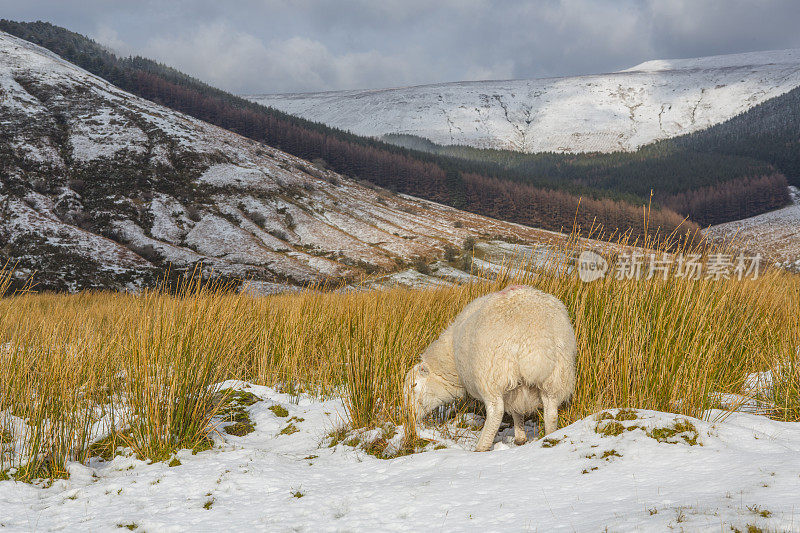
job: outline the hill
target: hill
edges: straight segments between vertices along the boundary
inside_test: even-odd
[[[713,226],[706,229],[704,234],[712,241],[729,241],[733,239],[737,240],[752,253],[760,253],[767,262],[795,272],[800,272],[800,190],[792,186],[793,204],[787,207],[745,219]]]
[[[724,121],[800,85],[800,50],[783,50],[678,60],[649,61],[620,72],[563,78],[449,83],[392,89],[296,94],[266,94],[248,96],[253,101],[361,135],[378,137],[389,134],[408,134],[428,139],[437,144],[452,144],[526,152],[560,152],[564,153],[630,151],[655,141],[697,131]]]
[[[431,261],[453,247],[461,247],[466,237],[495,237],[525,243],[547,238],[546,233],[466,213],[430,202],[390,193],[320,168],[298,158],[127,93],[38,46],[0,32],[0,114],[4,135],[0,137],[0,262],[16,263],[18,275],[36,274],[39,289],[135,288],[153,282],[168,265],[183,270],[201,262],[219,275],[258,280],[266,291],[272,283],[306,284],[330,279],[355,280],[367,274],[397,271],[416,261]]]
[[[698,151],[758,159],[768,163],[786,176],[791,184],[800,187],[800,88],[795,88],[787,93],[768,100],[729,120],[697,132],[658,143],[670,149]]]

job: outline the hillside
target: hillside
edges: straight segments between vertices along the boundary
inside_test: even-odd
[[[19,277],[36,273],[39,289],[134,288],[154,281],[168,264],[181,270],[201,262],[219,275],[256,279],[266,291],[271,283],[303,284],[332,278],[354,280],[366,274],[396,271],[417,260],[430,261],[449,247],[461,247],[467,237],[490,237],[530,243],[553,235],[370,187],[313,165],[298,158],[134,96],[24,40],[0,32],[0,114],[4,135],[0,137],[0,261],[16,264]]]
[[[700,151],[740,157],[752,157],[767,162],[786,176],[791,184],[800,186],[800,88],[795,88],[787,93],[766,101],[727,121],[703,130],[659,143],[671,149]]]
[[[474,147],[512,150],[524,152],[594,152],[631,151],[652,142],[703,129],[728,119],[800,85],[800,50],[784,50],[677,60],[649,61],[620,72],[574,77],[524,80],[463,82],[390,89],[297,94],[269,94],[248,96],[253,101],[362,135],[379,137],[388,134],[407,134],[426,138],[438,144],[462,144]]]
[[[793,205],[780,209],[745,219],[709,227],[705,231],[706,236],[712,241],[728,241],[735,239],[753,253],[760,253],[768,264],[775,264],[791,271],[800,272],[800,191],[795,187],[791,187]]]

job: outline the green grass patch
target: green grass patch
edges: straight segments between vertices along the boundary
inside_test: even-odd
[[[595,432],[599,434],[604,437],[618,436],[625,431],[625,426],[615,420],[608,420],[604,419],[603,421],[599,422],[595,428]]]
[[[290,423],[282,429],[279,433],[279,435],[290,435],[300,431],[299,430],[293,423]]]
[[[12,479],[23,482],[30,482],[36,480],[45,480],[45,487],[49,487],[55,479],[69,479],[69,474],[60,463],[46,459],[40,461],[28,463],[20,467],[12,473],[11,469],[5,471],[6,479]]]
[[[614,417],[611,413],[607,411],[604,411],[596,415],[595,419],[599,422],[609,419],[613,419]]]
[[[600,459],[604,459],[608,461],[609,460],[614,457],[621,457],[623,456],[616,451],[617,450],[612,449],[610,450],[606,450],[600,457]]]
[[[699,441],[699,433],[694,425],[687,420],[683,419],[676,419],[671,426],[654,428],[646,433],[648,436],[660,442],[674,444],[680,443],[682,441],[692,446],[697,445],[702,445]]]
[[[240,437],[246,435],[255,431],[255,425],[246,409],[261,400],[259,397],[249,392],[239,391],[225,391],[219,414],[223,421],[229,422],[233,422],[233,424],[226,425],[223,429],[227,434]]]
[[[401,445],[393,456],[394,457],[399,457],[409,455],[423,451],[433,442],[430,440],[419,437],[412,437],[406,436]]]
[[[130,438],[130,430],[123,432],[113,431],[105,437],[93,443],[89,447],[89,457],[98,457],[106,461],[110,461],[115,457],[119,455],[123,455],[122,449],[127,447],[126,438]]]
[[[357,447],[361,442],[361,438],[357,436],[354,436],[342,442],[346,445],[353,447]]]
[[[235,390],[229,393],[229,403],[233,405],[244,406],[250,406],[262,400],[258,396],[250,392]]]
[[[192,449],[192,455],[196,455],[198,453],[212,449],[214,444],[211,438],[206,437],[206,438],[200,440]]]
[[[247,422],[237,422],[231,425],[225,426],[224,430],[227,434],[240,437],[246,435],[255,431],[255,427],[253,423]]]
[[[387,454],[387,450],[390,444],[390,441],[397,435],[397,430],[395,426],[391,424],[387,424],[382,428],[381,433],[378,437],[369,442],[364,444],[362,447],[367,454],[380,458],[387,459],[395,456],[395,454]]]
[[[273,412],[276,416],[281,417],[288,417],[289,413],[287,409],[286,410],[283,406],[277,405],[273,405],[268,408],[268,409]]]
[[[335,429],[329,434],[330,441],[328,445],[331,448],[336,446],[347,438],[348,434],[348,429],[345,425]]]
[[[619,421],[626,421],[638,419],[638,417],[635,411],[630,409],[620,409],[618,413],[616,414],[614,418]]]
[[[772,512],[768,510],[760,508],[760,506],[756,505],[747,506],[747,509],[754,514],[758,515],[764,518],[769,518],[772,514]]]
[[[561,442],[561,439],[547,438],[542,439],[542,445],[541,443],[542,448],[550,448],[555,446]]]

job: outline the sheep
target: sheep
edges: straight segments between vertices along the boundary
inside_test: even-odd
[[[503,290],[475,299],[458,315],[447,329],[421,354],[421,361],[408,372],[405,379],[405,390],[409,404],[418,421],[434,409],[468,394],[485,404],[487,416],[475,451],[488,451],[492,446],[505,411],[513,415],[515,444],[522,445],[527,441],[524,425],[524,417],[543,407],[545,435],[556,430],[559,405],[571,398],[576,382],[575,360],[577,351],[575,335],[565,305],[556,297],[528,286],[512,285]]]

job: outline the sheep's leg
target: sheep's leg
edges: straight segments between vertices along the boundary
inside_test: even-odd
[[[524,423],[525,417],[521,414],[512,411],[512,416],[514,424],[514,430],[515,436],[514,443],[519,446],[525,444],[527,441],[527,435],[524,427]]]
[[[549,434],[557,429],[558,409],[559,402],[555,399],[547,396],[543,396],[542,401],[544,409],[544,422],[545,428],[544,435]]]
[[[475,451],[487,451],[492,448],[495,436],[496,436],[503,418],[504,410],[504,404],[502,396],[485,402],[485,405],[487,414],[483,429],[479,438]]]

